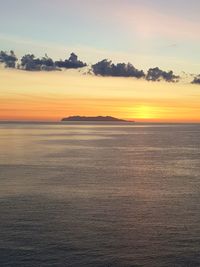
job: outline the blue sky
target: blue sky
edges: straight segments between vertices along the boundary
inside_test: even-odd
[[[199,28],[200,22],[199,12],[200,8],[200,2],[195,0],[170,0],[166,1],[156,0],[69,0],[10,0],[4,1],[0,0],[1,7],[0,12],[0,23],[1,27],[0,36],[0,49],[5,50],[14,49],[18,55],[28,52],[33,52],[39,56],[47,53],[54,58],[66,57],[72,50],[78,53],[82,59],[92,63],[105,57],[110,58],[114,61],[129,61],[139,67],[146,69],[150,67],[158,66],[167,69],[172,69],[178,72],[184,71],[194,73],[200,73],[200,32]]]

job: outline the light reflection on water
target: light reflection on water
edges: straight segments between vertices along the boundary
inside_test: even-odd
[[[12,124],[0,123],[0,130],[0,247],[0,266],[18,266],[22,267],[37,266],[98,266],[200,266],[200,152],[199,125],[178,125],[92,124],[19,124]]]

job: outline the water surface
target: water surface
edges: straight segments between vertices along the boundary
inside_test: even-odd
[[[166,266],[200,266],[200,125],[184,124],[157,124],[153,125],[117,123],[110,124],[96,123],[59,123],[55,124],[23,123],[0,123],[0,267],[45,267],[49,266],[62,267],[66,266],[75,267],[93,267]]]

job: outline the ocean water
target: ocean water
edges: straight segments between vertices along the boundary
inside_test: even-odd
[[[184,124],[132,124],[120,123],[114,124],[70,123],[0,123],[0,267],[45,267],[49,266],[62,267],[118,267],[141,266],[156,267],[181,266],[200,266],[200,125]]]

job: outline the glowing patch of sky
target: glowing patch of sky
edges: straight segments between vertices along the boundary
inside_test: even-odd
[[[76,114],[93,116],[102,115],[108,115],[128,119],[134,119],[138,121],[161,121],[200,122],[200,109],[199,105],[200,97],[200,91],[198,85],[179,83],[168,83],[160,82],[155,83],[131,78],[107,78],[81,75],[78,71],[48,72],[29,72],[17,70],[0,69],[1,86],[0,97],[1,101],[0,112],[0,120],[59,120],[63,117]]]

